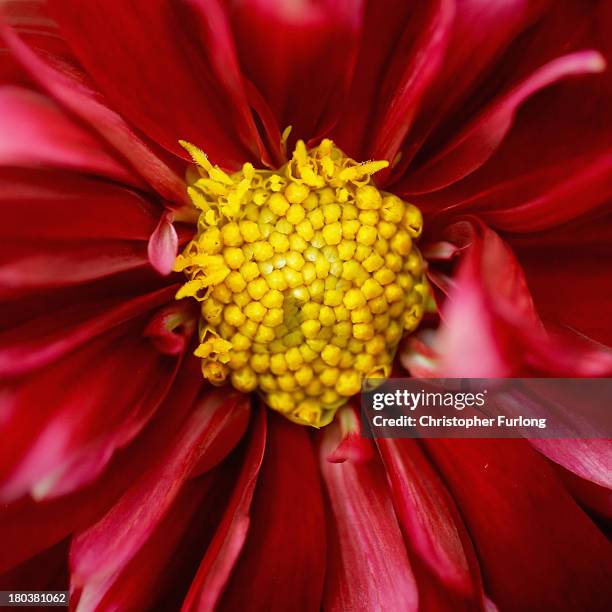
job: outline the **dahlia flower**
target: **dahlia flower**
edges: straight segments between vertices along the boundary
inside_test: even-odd
[[[611,450],[606,440],[369,440],[362,436],[353,398],[365,376],[540,377],[609,377],[611,369],[612,130],[610,60],[612,5],[604,0],[431,0],[417,3],[394,0],[1,0],[0,5],[0,161],[1,243],[0,416],[0,578],[2,589],[69,589],[76,610],[604,610],[610,602],[611,550],[605,533],[611,513]]]

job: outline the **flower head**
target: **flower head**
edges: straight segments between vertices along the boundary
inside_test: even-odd
[[[610,546],[601,526],[610,514],[610,448],[607,440],[370,440],[363,436],[353,396],[368,376],[609,376],[612,371],[610,311],[611,177],[610,48],[611,4],[603,1],[442,0],[414,3],[397,0],[148,0],[5,0],[0,3],[0,296],[0,440],[0,573],[4,589],[69,588],[77,610],[179,609],[432,610],[600,610],[609,606]]]

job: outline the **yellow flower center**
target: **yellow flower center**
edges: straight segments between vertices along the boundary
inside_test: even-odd
[[[176,261],[175,270],[184,272],[189,279],[178,292],[176,298],[193,297],[201,302],[200,344],[194,353],[202,359],[203,376],[213,384],[224,384],[228,378],[234,387],[243,392],[259,391],[267,405],[295,422],[319,427],[331,422],[336,410],[360,390],[363,378],[388,377],[396,348],[403,335],[414,330],[422,318],[427,289],[422,258],[412,241],[423,231],[421,211],[392,194],[382,192],[373,184],[371,176],[388,165],[386,161],[358,163],[345,156],[330,140],[325,140],[311,151],[299,140],[291,160],[277,171],[257,170],[249,163],[232,176],[212,165],[201,151],[188,143],[181,143],[195,160],[197,172],[192,172],[188,193],[200,213],[196,235]]]

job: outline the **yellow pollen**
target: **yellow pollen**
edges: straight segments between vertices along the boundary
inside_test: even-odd
[[[190,168],[188,193],[199,214],[196,235],[177,258],[174,270],[183,271],[188,279],[178,292],[177,299],[191,297],[201,302],[200,343],[194,354],[202,359],[203,376],[216,386],[228,382],[242,392],[258,391],[269,406],[296,423],[320,427],[329,423],[340,406],[360,391],[363,379],[388,377],[397,346],[402,336],[415,330],[421,320],[428,295],[423,260],[413,242],[422,232],[422,217],[419,209],[394,195],[378,190],[371,176],[388,165],[387,161],[354,162],[327,139],[311,151],[299,140],[290,161],[277,171],[257,170],[249,163],[232,176],[210,163],[206,155],[195,146],[181,142],[196,163],[196,172]]]

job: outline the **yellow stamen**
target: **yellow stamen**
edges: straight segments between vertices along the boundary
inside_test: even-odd
[[[311,151],[299,140],[290,161],[276,172],[255,169],[248,164],[231,176],[212,164],[199,148],[181,141],[197,165],[187,192],[199,214],[197,234],[176,259],[175,270],[184,272],[188,279],[175,297],[193,297],[201,302],[200,344],[194,353],[202,359],[203,376],[214,384],[223,384],[229,379],[234,387],[245,392],[258,390],[268,405],[296,423],[320,427],[331,421],[337,409],[360,390],[364,378],[388,377],[396,349],[402,335],[417,328],[429,298],[422,257],[412,242],[422,233],[421,211],[393,195],[381,191],[373,184],[372,175],[389,165],[385,160],[357,163],[346,156],[327,138]],[[290,132],[283,132],[284,144]]]

